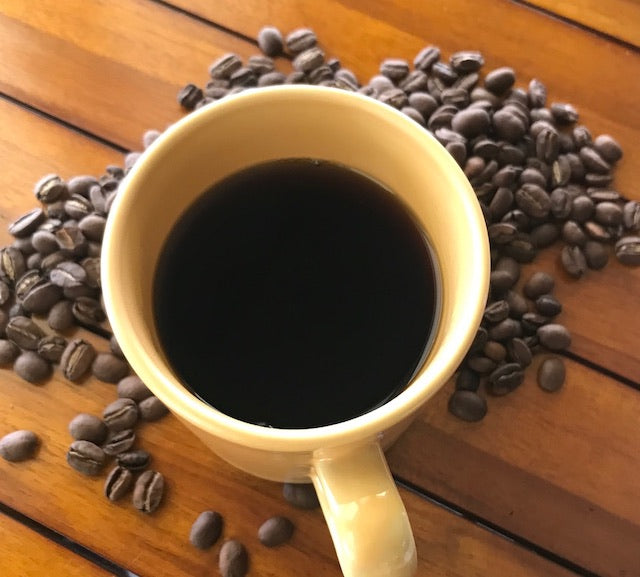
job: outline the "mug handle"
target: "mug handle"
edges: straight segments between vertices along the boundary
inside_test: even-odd
[[[417,569],[417,558],[415,544],[407,513],[389,469],[382,449],[378,441],[348,449],[322,451],[315,455],[311,477],[332,537],[340,565],[345,577],[412,577]]]

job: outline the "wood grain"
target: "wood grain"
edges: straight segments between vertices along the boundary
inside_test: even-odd
[[[0,567],[3,577],[48,577],[60,575],[67,577],[106,577],[112,574],[100,568],[69,550],[57,544],[4,514],[0,513]]]
[[[0,49],[13,57],[0,61],[0,89],[127,147],[139,149],[141,134],[149,127],[163,127],[183,114],[174,100],[178,87],[191,80],[203,81],[208,63],[218,54],[234,50],[244,57],[256,51],[254,46],[152,2],[119,0],[80,10],[76,0],[62,5],[51,0],[37,0],[41,10],[32,10],[19,0],[9,0],[0,7],[0,25],[5,33],[0,38]],[[367,10],[354,1],[348,4],[329,2],[325,9],[336,17],[324,19],[303,10],[302,5],[270,3],[246,2],[232,10],[226,2],[217,3],[215,11],[208,3],[194,2],[192,9],[246,33],[255,34],[264,22],[273,22],[286,30],[305,23],[316,28],[325,47],[333,54],[344,55],[343,62],[365,78],[374,73],[382,57],[393,55],[411,58],[423,44],[431,41],[441,45],[446,54],[463,47],[481,48],[486,55],[488,68],[511,61],[524,80],[534,76],[553,79],[549,86],[553,99],[574,101],[594,132],[612,132],[626,145],[626,155],[617,171],[618,186],[628,197],[640,199],[635,176],[640,170],[640,158],[633,143],[640,139],[640,111],[633,96],[640,88],[640,56],[518,5],[494,0],[486,3],[488,27],[479,29],[460,1],[447,3],[447,10],[433,5],[428,20],[404,0],[393,3],[394,11],[385,2],[372,2]],[[639,382],[640,356],[636,343],[640,334],[640,318],[626,314],[640,305],[640,294],[627,290],[638,283],[639,271],[615,264],[605,271],[587,274],[587,282],[576,283],[556,267],[557,252],[542,255],[536,266],[559,274],[558,291],[566,310],[564,318],[575,335],[573,351],[633,381]],[[515,37],[492,28],[506,19],[523,35],[524,52],[510,50]],[[362,29],[368,37],[357,43],[351,29]],[[562,33],[567,37],[567,44],[550,41]],[[611,106],[611,85],[616,87],[616,106]],[[577,71],[570,83],[565,80],[568,68]],[[121,23],[129,22],[133,33],[126,35]],[[421,35],[417,35],[415,21],[422,21]],[[613,73],[624,68],[628,74]]]
[[[390,463],[395,474],[457,504],[467,510],[603,576],[640,576],[640,551],[636,545],[640,540],[640,485],[636,480],[640,465],[640,429],[637,425],[640,397],[637,392],[573,362],[567,362],[567,383],[556,395],[543,392],[534,381],[539,357],[521,387],[506,397],[488,398],[489,413],[481,423],[463,423],[447,414],[446,405],[452,385],[442,391],[428,404],[420,417],[390,452]]]
[[[640,6],[636,0],[610,0],[603,2],[596,0],[580,0],[555,2],[551,0],[528,0],[528,3],[568,19],[579,24],[608,35],[637,47],[640,47]]]

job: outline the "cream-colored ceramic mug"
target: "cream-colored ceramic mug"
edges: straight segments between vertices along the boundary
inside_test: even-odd
[[[110,213],[102,248],[102,287],[109,319],[117,339],[131,365],[151,390],[218,455],[245,471],[270,480],[314,483],[345,577],[408,577],[414,574],[417,563],[415,545],[408,517],[382,452],[403,432],[421,406],[451,377],[474,337],[485,304],[490,266],[486,228],[476,198],[462,171],[439,143],[422,128],[396,110],[364,96],[328,88],[304,86],[283,86],[249,91],[201,108],[167,129],[142,156],[123,182]],[[220,412],[193,396],[180,382],[165,359],[156,334],[151,300],[155,265],[167,235],[182,212],[213,183],[238,170],[264,161],[296,157],[314,158],[337,162],[365,173],[399,195],[415,215],[434,252],[439,270],[439,313],[432,344],[423,364],[405,390],[382,406],[348,421],[310,429],[275,429],[242,422]]]

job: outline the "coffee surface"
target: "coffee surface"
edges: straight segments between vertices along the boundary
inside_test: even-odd
[[[153,302],[157,331],[165,354],[174,371],[192,393],[224,413],[243,421],[281,428],[309,428],[335,423],[366,413],[399,393],[408,383],[423,358],[436,315],[436,288],[433,258],[424,237],[410,213],[395,195],[367,176],[336,164],[306,159],[286,159],[254,166],[231,175],[208,190],[181,216],[168,237],[157,266]]]

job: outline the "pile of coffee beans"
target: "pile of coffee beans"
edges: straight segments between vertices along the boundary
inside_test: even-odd
[[[190,83],[178,93],[178,102],[189,111],[251,88],[285,84],[312,84],[362,93],[397,109],[425,128],[446,148],[465,173],[473,187],[486,222],[491,248],[491,285],[482,326],[456,377],[456,389],[449,402],[449,412],[467,421],[481,420],[488,410],[484,392],[498,396],[514,391],[523,381],[525,369],[537,353],[568,349],[571,339],[567,329],[555,321],[562,305],[547,291],[537,294],[523,294],[518,285],[521,265],[534,261],[539,251],[560,242],[560,262],[567,275],[577,279],[606,266],[611,250],[622,264],[640,265],[640,203],[623,197],[613,186],[613,169],[623,153],[614,137],[604,134],[594,138],[571,103],[547,102],[547,89],[541,80],[531,79],[526,87],[516,87],[516,72],[506,65],[483,73],[484,56],[475,50],[458,51],[445,60],[438,46],[426,46],[410,61],[401,57],[383,59],[377,74],[364,84],[335,57],[327,57],[312,29],[299,28],[285,36],[274,26],[264,26],[256,40],[262,53],[251,56],[245,61],[231,52],[212,62],[204,87]],[[542,390],[555,391],[564,383],[565,370],[560,356],[544,362],[537,377]],[[292,72],[278,71],[275,58],[281,56],[292,61]]]

